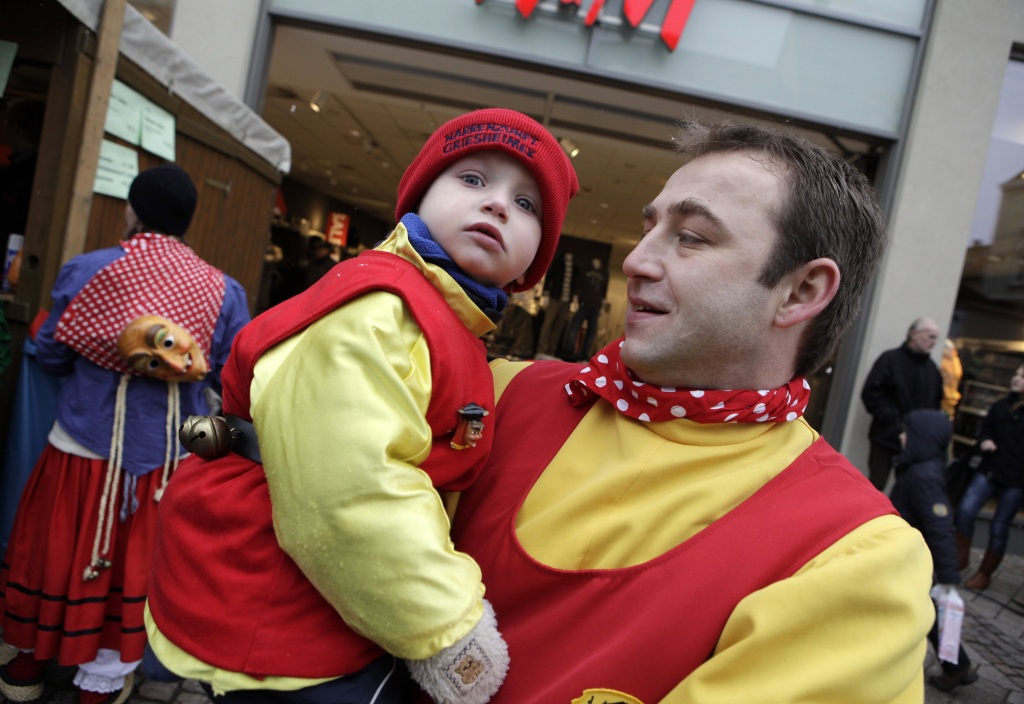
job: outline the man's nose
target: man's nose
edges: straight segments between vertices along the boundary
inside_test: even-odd
[[[658,269],[657,260],[653,239],[648,235],[643,237],[626,257],[622,266],[623,272],[627,277],[634,278],[639,277],[656,278]]]

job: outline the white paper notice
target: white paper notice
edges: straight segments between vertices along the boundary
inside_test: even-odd
[[[142,120],[142,106],[146,101],[143,96],[120,81],[115,80],[112,85],[108,105],[104,129],[106,133],[118,137],[131,144],[138,145],[140,141]]]
[[[169,112],[147,101],[143,106],[141,147],[147,151],[172,162],[176,161],[176,124],[174,116]]]
[[[139,172],[138,154],[135,150],[104,139],[101,148],[93,192],[126,200],[132,182]]]
[[[18,44],[7,41],[0,41],[0,98],[4,95],[5,90],[13,65],[17,52]]]

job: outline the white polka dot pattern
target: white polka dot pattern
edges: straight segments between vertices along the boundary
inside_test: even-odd
[[[597,396],[604,398],[625,415],[643,422],[662,421],[684,418],[701,423],[735,422],[742,423],[756,423],[792,421],[802,417],[810,394],[810,386],[803,377],[798,377],[780,388],[763,390],[721,390],[677,389],[670,387],[656,388],[632,377],[631,373],[621,361],[620,352],[624,338],[609,345],[598,353],[565,387],[571,403],[576,406],[591,402]],[[634,389],[645,387],[643,394]]]
[[[116,344],[121,331],[133,320],[144,315],[157,315],[170,319],[191,334],[205,355],[210,358],[212,339],[225,291],[224,274],[201,259],[186,245],[172,238],[152,233],[141,233],[122,243],[126,254],[99,271],[72,300],[58,322],[55,338],[99,366],[119,372],[136,373],[125,364],[118,354]]]

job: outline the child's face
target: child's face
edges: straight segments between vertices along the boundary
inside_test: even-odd
[[[504,153],[485,151],[475,153],[454,162],[435,179],[423,197],[418,212],[434,239],[469,276],[486,285],[501,287],[521,279],[537,253],[541,239],[542,221],[540,189],[531,173],[521,162]]]

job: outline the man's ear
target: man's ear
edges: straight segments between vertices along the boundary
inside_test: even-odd
[[[826,258],[819,258],[803,264],[784,278],[780,285],[786,288],[782,289],[783,296],[775,313],[775,324],[781,328],[787,328],[810,319],[820,313],[831,302],[839,288],[841,276],[837,265],[833,260]]]

